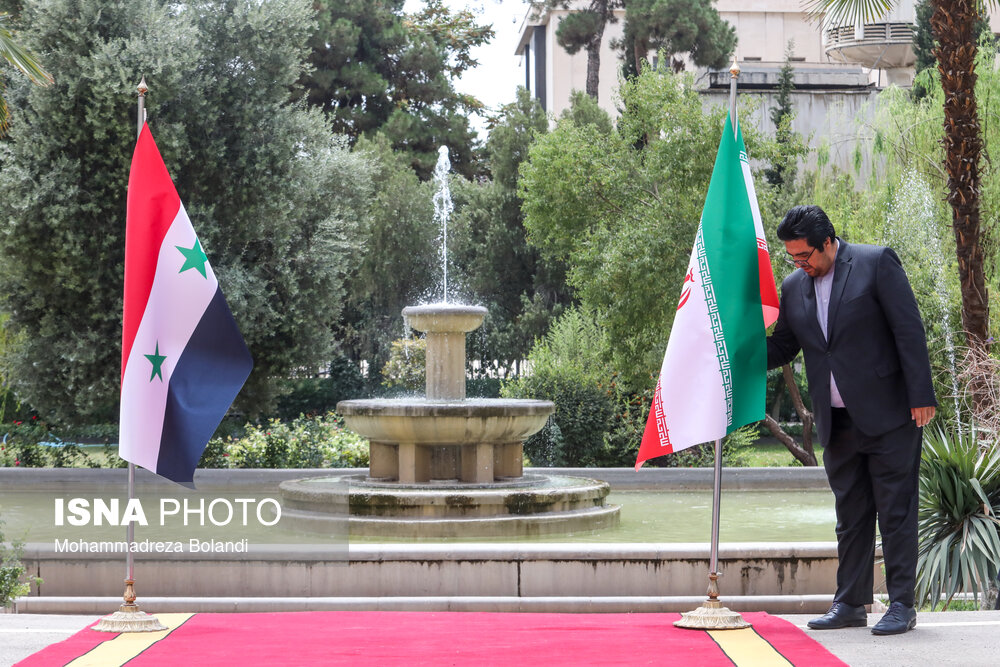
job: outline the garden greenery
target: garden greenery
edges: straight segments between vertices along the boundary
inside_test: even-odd
[[[623,383],[639,391],[652,385],[651,374],[660,364],[677,304],[670,290],[678,289],[689,258],[727,111],[718,106],[706,111],[691,74],[675,74],[662,68],[647,68],[636,78],[621,83],[621,115],[614,130],[593,122],[578,122],[574,112],[563,116],[552,131],[541,136],[532,144],[528,160],[521,165],[519,189],[530,239],[548,260],[568,263],[567,279],[580,303],[599,318],[609,342],[601,346]],[[749,154],[765,159],[777,149],[752,128],[743,128]]]
[[[198,467],[219,468],[343,468],[364,467],[368,465],[368,448],[367,441],[344,427],[342,419],[332,412],[321,416],[301,416],[289,422],[273,419],[261,424],[247,424],[239,435],[213,439],[208,444]]]
[[[609,384],[610,374],[604,360],[604,334],[591,313],[577,309],[568,309],[553,325],[548,334],[536,343],[528,357],[529,372],[503,385],[502,396],[513,398],[533,398],[554,401],[555,412],[547,427],[526,441],[524,447],[525,455],[534,465],[567,466],[599,465],[604,459],[605,434],[610,430],[615,413],[615,403]]]
[[[944,597],[943,607],[946,611],[956,593],[971,592],[976,599],[996,580],[1000,564],[1000,478],[1000,450],[995,439],[981,440],[978,430],[950,431],[939,426],[925,434],[920,474],[918,575],[917,596],[919,603],[929,603],[934,610]]]
[[[17,539],[7,540],[4,535],[3,529],[4,523],[0,517],[0,608],[12,606],[16,599],[29,593],[31,584],[38,586],[42,583],[41,577],[25,577],[26,572],[21,560],[23,553],[23,542]]]
[[[12,7],[19,14],[17,28],[24,45],[42,54],[57,83],[45,89],[12,79],[6,93],[14,115],[9,135],[0,146],[0,309],[9,314],[10,339],[3,354],[3,375],[21,398],[53,422],[108,421],[116,414],[119,387],[125,202],[130,159],[136,136],[135,88],[143,73],[150,89],[145,101],[151,129],[254,359],[255,368],[237,401],[247,414],[272,411],[284,377],[324,365],[334,352],[333,326],[344,302],[343,275],[353,267],[355,231],[369,198],[369,164],[363,155],[350,152],[344,139],[332,133],[322,113],[292,102],[292,92],[305,67],[313,21],[311,2],[304,0],[225,0],[220,2],[0,0],[0,10]]]

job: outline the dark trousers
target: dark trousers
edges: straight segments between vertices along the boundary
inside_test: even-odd
[[[913,421],[880,436],[869,437],[857,430],[846,409],[833,408],[830,441],[824,450],[824,464],[836,502],[838,553],[837,591],[834,600],[856,606],[873,602],[873,576],[876,519],[881,536],[889,600],[913,607],[917,558],[917,510],[921,431]]]

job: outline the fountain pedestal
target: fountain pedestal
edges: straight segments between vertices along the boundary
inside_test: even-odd
[[[547,401],[490,399],[465,400],[465,334],[479,327],[487,311],[484,307],[437,304],[403,309],[404,322],[427,336],[425,399],[377,400],[353,400],[340,402],[337,407],[348,427],[370,440],[370,478],[379,481],[395,480],[404,484],[461,482],[483,484],[510,480],[522,477],[523,440],[542,428],[555,406]]]

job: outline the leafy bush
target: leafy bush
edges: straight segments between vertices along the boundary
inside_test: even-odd
[[[948,432],[940,428],[925,433],[920,471],[918,526],[919,545],[918,554],[917,599],[919,604],[928,603],[935,609],[943,594],[945,598],[943,609],[947,610],[955,593],[971,591],[978,602],[980,591],[985,591],[996,578],[1000,564],[1000,521],[996,518],[1000,509],[1000,451],[996,438],[983,442],[975,429],[963,432]]]
[[[552,419],[553,425],[525,441],[524,450],[529,459],[537,464],[559,466],[597,466],[603,458],[605,436],[610,428],[615,411],[613,402],[604,389],[597,385],[580,383],[571,377],[551,375],[545,377],[529,376],[526,386],[530,387],[528,395],[535,398],[554,401],[556,409]]]
[[[98,467],[99,464],[86,454],[76,442],[68,441],[52,432],[46,423],[34,417],[28,421],[17,421],[2,426],[4,433],[0,447],[0,467]]]
[[[473,377],[466,380],[466,392],[468,397],[487,398],[498,398],[502,393],[503,379],[494,377]]]
[[[389,359],[382,370],[383,386],[390,388],[400,388],[413,391],[419,391],[425,389],[426,339],[422,338],[407,338],[391,341]]]
[[[563,451],[564,439],[561,430],[555,420],[550,417],[540,431],[528,438],[524,444],[523,454],[528,461],[528,465],[546,467],[560,467],[565,465]]]
[[[0,607],[10,607],[17,598],[28,594],[31,582],[38,586],[43,581],[38,577],[31,577],[24,581],[25,569],[21,561],[23,543],[19,540],[11,540],[10,545],[6,544],[3,532],[3,521],[0,517]]]
[[[723,438],[722,447],[722,465],[729,467],[738,467],[746,465],[747,451],[759,435],[756,425],[750,424],[737,429]],[[713,467],[715,460],[715,443],[711,442],[689,448],[662,458],[665,467]]]
[[[599,465],[611,467],[626,467],[634,465],[645,428],[655,388],[649,388],[644,391],[630,394],[619,392],[615,403],[617,412],[612,430],[607,434],[604,459]]]
[[[357,365],[343,356],[338,356],[331,362],[328,377],[313,377],[289,379],[286,383],[289,391],[278,400],[277,416],[281,419],[292,419],[301,414],[324,414],[335,409],[337,401],[365,396],[364,380]]]
[[[242,435],[214,439],[209,442],[199,466],[222,468],[280,468],[363,467],[368,465],[368,453],[367,442],[356,434],[344,428],[342,420],[332,412],[322,416],[301,416],[290,422],[282,422],[275,418],[262,425],[247,424]]]
[[[529,354],[530,373],[503,385],[502,394],[507,397],[552,400],[555,404],[554,422],[561,437],[561,442],[550,427],[525,441],[525,453],[535,465],[547,460],[548,465],[586,466],[598,465],[605,457],[605,435],[614,427],[615,403],[608,379],[610,375],[602,359],[604,344],[603,333],[593,316],[574,309],[567,311],[558,319],[544,339],[537,342]]]

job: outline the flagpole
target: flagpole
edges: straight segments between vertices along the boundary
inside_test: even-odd
[[[134,589],[134,555],[132,548],[134,541],[134,521],[128,520],[126,531],[126,567],[125,590],[123,596],[124,602],[116,612],[102,618],[93,628],[94,630],[119,633],[128,632],[146,632],[168,630],[166,626],[162,625],[156,617],[141,611],[135,602],[136,596]],[[137,113],[137,140],[145,121],[145,97],[148,87],[143,76],[136,89],[138,94]],[[128,500],[129,504],[135,497],[135,463],[128,462]]]
[[[129,595],[128,589],[134,584],[134,555],[130,547],[134,541],[134,523],[129,521],[127,527],[127,541],[129,548],[127,553],[126,574],[126,582],[127,588],[125,596],[127,604]],[[143,75],[137,87],[137,141],[145,120],[145,93],[149,90]],[[128,468],[128,499],[130,503],[135,497],[135,464],[129,461]],[[132,604],[134,604],[134,590],[132,596]]]
[[[737,130],[737,109],[736,105],[737,87],[737,81],[741,71],[735,57],[730,70],[731,75],[729,103],[729,112],[735,137]]]
[[[723,454],[721,438],[715,440],[713,500],[709,573],[708,598],[704,604],[693,611],[682,614],[682,618],[673,624],[678,627],[690,629],[715,630],[746,628],[750,626],[739,613],[722,606],[719,597],[718,579],[720,575],[718,564],[722,462]],[[737,79],[741,71],[735,57],[730,70],[731,75],[730,88],[729,113],[735,137],[737,130],[736,100],[737,88]]]

